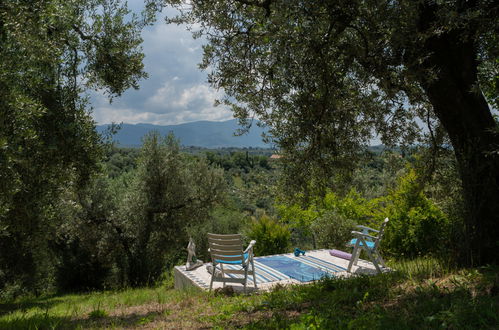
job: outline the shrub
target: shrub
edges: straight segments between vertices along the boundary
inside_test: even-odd
[[[319,198],[306,208],[295,205],[288,206],[280,204],[277,208],[282,220],[291,226],[294,231],[299,230],[312,235],[315,239],[315,247],[332,247],[341,248],[351,237],[350,231],[355,224],[363,224],[377,229],[385,217],[390,218],[382,244],[383,250],[393,255],[411,257],[421,255],[442,253],[443,248],[448,250],[450,243],[451,219],[434,202],[425,196],[416,171],[412,168],[408,167],[405,175],[397,180],[397,186],[386,196],[368,200],[352,189],[344,198],[332,192],[327,193],[323,198]]]
[[[317,202],[325,212],[332,211],[338,215],[355,222],[359,224],[367,224],[373,216],[372,206],[370,202],[364,198],[353,188],[345,197],[341,197],[332,192],[327,193],[323,199]]]
[[[393,254],[411,256],[422,255],[441,252],[442,248],[448,248],[449,244],[450,230],[450,222],[449,218],[438,206],[425,196],[418,184],[416,172],[412,168],[408,174],[400,179],[397,188],[387,196],[385,213],[390,219],[382,245],[384,250]]]
[[[311,225],[319,214],[311,207],[304,209],[298,205],[285,205],[281,204],[276,206],[281,223],[288,225],[291,230],[291,240],[293,245],[298,246],[305,249],[314,248],[313,243],[313,234],[311,230]]]
[[[297,205],[277,205],[278,213],[282,221],[291,226],[293,233],[293,243],[305,248],[311,245],[315,248],[322,247],[343,247],[346,242],[351,238],[351,231],[355,224],[361,224],[373,226],[370,221],[373,217],[380,218],[374,210],[377,206],[375,201],[373,202],[367,200],[354,190],[351,190],[346,196],[341,197],[332,192],[328,192],[323,198],[316,198],[312,204],[307,208],[303,208]],[[296,237],[297,232],[300,237]]]
[[[340,249],[344,247],[346,242],[351,238],[351,231],[354,229],[355,223],[352,219],[350,219],[336,211],[326,211],[312,223],[311,228],[316,241],[317,247],[322,248],[336,248]]]
[[[287,225],[280,223],[266,215],[264,215],[257,219],[252,220],[246,233],[246,235],[249,239],[253,239],[257,241],[253,252],[257,255],[265,255],[283,253],[288,252],[290,240],[290,232]]]

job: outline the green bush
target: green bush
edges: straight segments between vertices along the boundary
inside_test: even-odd
[[[291,230],[291,243],[295,246],[305,249],[310,249],[315,248],[311,226],[319,214],[311,207],[306,210],[298,205],[287,205],[281,204],[276,206],[277,211],[280,219],[280,222],[286,224]]]
[[[332,192],[327,193],[323,198],[316,198],[306,209],[297,205],[277,205],[277,210],[282,222],[286,223],[292,228],[293,236],[293,243],[304,248],[332,247],[343,248],[345,244],[351,237],[351,232],[355,224],[359,224],[375,226],[370,220],[374,218],[382,218],[375,210],[377,206],[376,200],[368,201],[353,189],[346,196],[342,197]]]
[[[254,250],[255,255],[259,256],[263,255],[276,254],[288,252],[290,241],[290,237],[291,235],[287,225],[280,223],[266,215],[264,215],[257,219],[252,220],[246,233],[246,235],[249,239],[257,241]]]
[[[368,225],[373,217],[373,204],[376,200],[369,201],[361,196],[355,189],[351,189],[344,197],[342,197],[332,192],[327,193],[323,199],[316,202],[316,203],[322,211],[328,212],[332,211],[345,218],[355,222],[354,223]]]
[[[426,197],[418,184],[418,178],[415,171],[411,169],[408,174],[400,179],[397,188],[386,197],[386,207],[384,212],[390,219],[386,230],[386,234],[382,244],[384,251],[397,255],[413,256],[439,253],[444,248],[448,248],[450,240],[450,231],[451,223],[449,218],[436,204]]]
[[[290,225],[293,231],[299,231],[308,235],[309,239],[315,238],[314,247],[329,247],[342,248],[351,237],[350,231],[355,224],[366,225],[373,228],[378,228],[385,216],[390,219],[381,246],[384,252],[397,256],[407,256],[411,257],[419,255],[437,254],[448,248],[450,243],[451,220],[436,203],[426,197],[416,172],[413,168],[408,167],[405,175],[397,180],[397,186],[385,196],[368,200],[352,189],[345,197],[329,191],[323,198],[318,198],[306,208],[295,205],[278,205],[277,209],[282,221]]]
[[[352,219],[350,219],[336,211],[326,211],[312,223],[311,228],[315,238],[316,242],[318,248],[334,248],[343,249],[346,243],[351,237],[351,231],[354,229],[355,223]]]

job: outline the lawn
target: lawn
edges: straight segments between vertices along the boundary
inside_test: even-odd
[[[303,329],[329,328],[360,329],[364,328],[403,329],[421,328],[480,329],[494,329],[499,327],[499,283],[497,267],[474,269],[452,269],[433,259],[418,259],[414,261],[391,263],[396,272],[348,279],[329,279],[305,286],[279,287],[272,292],[249,295],[237,295],[228,290],[211,294],[198,291],[177,291],[167,286],[82,294],[60,295],[19,300],[0,304],[0,329],[37,329],[108,328],[149,328],[153,329],[174,328],[280,328]]]

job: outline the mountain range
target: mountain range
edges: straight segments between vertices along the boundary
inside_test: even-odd
[[[125,147],[138,147],[142,145],[142,139],[144,135],[151,131],[157,131],[163,136],[172,132],[179,141],[182,146],[193,146],[207,148],[213,148],[236,147],[240,148],[249,147],[269,148],[270,144],[265,144],[262,139],[262,135],[266,130],[254,124],[248,133],[240,136],[235,136],[238,127],[237,119],[220,122],[204,121],[200,121],[174,125],[132,124],[121,124],[121,129],[113,136],[113,140],[120,146]],[[101,134],[105,132],[109,125],[97,125],[97,131]]]

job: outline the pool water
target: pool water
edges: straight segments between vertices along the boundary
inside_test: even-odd
[[[301,262],[299,260],[290,258],[285,256],[269,256],[271,257],[257,258],[258,262],[276,270],[292,278],[301,282],[307,282],[317,280],[327,276],[331,276],[331,274]]]

